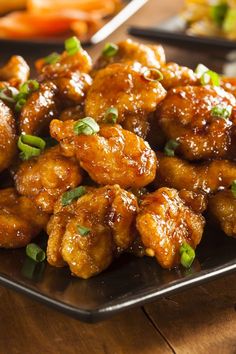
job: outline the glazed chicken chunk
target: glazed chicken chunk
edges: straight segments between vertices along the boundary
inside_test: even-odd
[[[198,79],[196,75],[193,71],[193,70],[187,67],[178,65],[177,63],[171,62],[164,65],[162,66],[160,70],[163,76],[163,78],[161,81],[162,86],[167,90],[176,87],[190,85],[195,85],[198,83]]]
[[[153,74],[155,78],[156,73],[147,68],[143,67],[138,63],[131,65],[118,63],[112,64],[99,71],[95,77],[92,85],[88,91],[85,103],[85,111],[86,115],[93,118],[100,123],[105,121],[105,115],[107,110],[114,106],[118,111],[118,116],[117,123],[121,124],[126,129],[131,131],[140,136],[145,138],[149,127],[149,115],[155,111],[158,103],[164,99],[166,91],[158,80],[152,79]]]
[[[111,56],[107,56],[105,50],[103,53],[98,59],[94,66],[95,70],[101,69],[105,67],[110,64],[117,63],[126,63],[131,64],[134,62],[138,62],[142,65],[147,67],[151,67],[159,69],[163,65],[165,64],[165,53],[163,47],[160,45],[145,45],[134,41],[130,39],[117,43],[117,50],[115,54]]]
[[[28,80],[30,72],[30,69],[23,57],[14,54],[4,66],[0,68],[0,80],[8,82],[11,86],[15,86],[17,87],[21,84]]]
[[[17,152],[17,145],[16,128],[15,119],[12,112],[5,103],[4,104],[2,100],[0,100],[0,172],[9,167],[13,161],[14,158]]]
[[[143,198],[137,218],[136,225],[141,237],[142,242],[146,248],[146,255],[155,256],[159,264],[164,268],[170,269],[178,265],[180,261],[180,247],[185,243],[189,244],[194,250],[199,243],[200,243],[205,223],[204,217],[200,213],[196,212],[182,200],[178,191],[174,189],[166,188],[162,188],[152,193],[147,195]]]
[[[72,273],[77,276],[86,279],[99,273],[107,268],[110,264],[115,256],[119,254],[130,246],[133,241],[135,236],[134,227],[135,216],[137,211],[137,200],[133,194],[122,189],[117,185],[112,186],[106,186],[101,188],[90,190],[71,205],[64,207],[57,202],[54,214],[51,218],[47,229],[49,236],[47,252],[48,262],[55,266],[61,266],[68,264]]]
[[[19,194],[29,197],[40,209],[48,213],[52,213],[53,211],[54,205],[59,196],[68,189],[76,187],[82,182],[82,172],[77,162],[74,158],[64,157],[58,145],[45,150],[40,156],[32,158],[30,160],[22,162],[14,177],[16,188]]]
[[[184,158],[188,160],[203,160],[213,158],[226,158],[236,142],[235,136],[233,137],[235,123],[235,112],[236,101],[234,96],[219,87],[203,86],[185,86],[171,89],[159,107],[158,113],[159,121],[167,140],[176,140],[178,145],[176,152]],[[229,116],[226,120],[218,113],[224,109],[229,111]]]
[[[34,203],[28,198],[24,196],[20,196],[13,188],[6,189],[0,189],[0,226],[1,224],[0,233],[0,247],[5,248],[17,248],[26,246],[32,239],[40,233],[40,231],[46,227],[48,220],[48,216],[37,208]]]
[[[219,224],[226,235],[236,237],[236,198],[231,190],[223,190],[225,191],[220,191],[213,196],[209,200],[209,211],[213,218],[213,220]]]
[[[158,160],[159,162],[156,176],[155,185],[156,187],[165,186],[175,188],[179,190],[185,188],[191,191],[197,191],[207,193],[214,193],[223,188],[229,188],[236,178],[236,163],[226,160],[215,160],[197,164],[188,162],[176,157],[169,157],[158,153]]]
[[[64,122],[57,120],[52,120],[50,127],[51,136],[60,142],[63,153],[68,156],[75,156],[84,170],[88,172],[92,180],[102,185],[111,184],[118,184],[124,188],[134,187],[139,188],[145,186],[153,181],[155,177],[157,161],[154,151],[150,147],[144,140],[133,133],[123,129],[118,125],[105,125],[101,126],[100,130],[97,134],[89,135],[76,135],[74,129],[76,122],[68,120]]]

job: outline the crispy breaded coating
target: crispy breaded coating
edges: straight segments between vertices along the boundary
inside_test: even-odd
[[[51,218],[48,227],[49,238],[47,252],[47,258],[49,263],[55,266],[63,266],[64,262],[68,264],[72,273],[77,276],[86,279],[99,273],[108,267],[111,263],[114,257],[122,252],[130,246],[133,241],[135,236],[134,227],[135,216],[137,211],[137,200],[133,194],[122,189],[117,185],[90,190],[70,206],[62,207],[57,207],[54,214]]]
[[[233,109],[236,105],[236,100],[234,96],[219,87],[203,86],[186,86],[172,89],[168,92],[166,97],[160,105],[158,111],[159,121],[167,140],[173,139],[177,141],[179,145],[176,151],[184,158],[188,160],[203,160],[213,158],[226,158],[235,141],[232,137],[235,122]],[[219,106],[223,108],[230,106],[232,110],[231,116],[228,120],[213,115],[212,109]]]
[[[74,158],[64,157],[58,145],[45,150],[40,156],[32,158],[29,160],[22,163],[14,176],[15,183],[18,193],[26,196],[32,199],[35,204],[42,210],[48,213],[52,213],[53,211],[54,205],[59,196],[68,189],[78,186],[82,180],[82,172],[77,162]]]
[[[176,87],[190,85],[196,85],[199,81],[196,75],[193,71],[193,70],[187,67],[178,65],[177,63],[171,62],[164,65],[162,66],[160,70],[163,75],[163,79],[161,81],[162,86],[167,90]]]
[[[142,242],[146,248],[146,253],[149,255],[155,256],[159,264],[164,268],[170,269],[178,265],[180,261],[180,247],[185,242],[195,249],[198,244],[200,243],[205,223],[204,217],[199,213],[194,212],[180,197],[178,190],[167,188],[162,188],[152,193],[147,195],[143,198],[136,221],[136,225],[141,237]]]
[[[142,67],[138,62],[132,65],[118,63],[107,66],[105,69],[100,70],[95,77],[92,85],[88,91],[85,103],[85,112],[87,116],[93,117],[96,121],[100,123],[105,121],[105,113],[109,108],[114,107],[118,110],[118,116],[117,123],[121,124],[125,129],[129,130],[142,137],[146,136],[149,126],[148,120],[150,113],[155,111],[158,103],[163,100],[166,94],[165,90],[159,81],[155,80],[152,81],[145,79],[145,73],[149,73],[147,68]]]
[[[0,68],[0,81],[6,81],[12,86],[16,86],[16,87],[28,80],[30,73],[30,69],[28,65],[25,60],[21,56],[17,55],[13,55],[9,60],[4,66]]]
[[[163,65],[165,64],[165,55],[164,48],[160,45],[145,45],[134,41],[130,39],[125,40],[117,44],[118,50],[116,54],[112,56],[101,55],[98,59],[94,66],[94,70],[98,70],[103,68],[110,64],[117,63],[126,63],[131,64],[135,62],[139,62],[142,66],[151,67],[159,69]]]
[[[9,167],[13,161],[14,158],[17,152],[17,145],[16,126],[15,119],[12,112],[8,106],[1,100],[0,101],[0,172]]]
[[[209,200],[209,211],[212,216],[214,221],[220,225],[225,234],[229,236],[236,237],[236,198],[233,194],[231,190],[223,190],[225,191],[220,191],[213,196]]]
[[[144,140],[131,132],[123,129],[118,125],[103,125],[98,133],[93,135],[76,135],[73,130],[75,122],[70,120],[63,122],[57,120],[53,120],[50,125],[51,136],[60,142],[64,154],[68,156],[75,156],[78,160],[82,168],[87,171],[92,180],[102,185],[111,184],[118,184],[124,188],[135,187],[137,188],[145,186],[153,181],[155,177],[157,161],[154,151],[150,147]]]
[[[158,165],[155,183],[155,187],[166,186],[180,190],[185,188],[191,191],[196,191],[208,193],[214,193],[220,189],[229,187],[236,178],[236,163],[226,160],[215,160],[197,164],[188,162],[176,157],[169,157],[158,153]]]
[[[35,205],[33,201],[26,197],[18,195],[14,188],[1,189],[0,192],[0,247],[5,248],[17,248],[26,246],[34,237],[38,235],[43,228],[45,228],[48,221],[48,215],[39,210]]]
[[[19,124],[20,132],[33,135],[37,135],[43,131],[47,131],[50,121],[54,118],[59,114],[59,108],[60,104],[57,96],[58,92],[58,89],[54,83],[50,82],[45,82],[40,85],[40,89],[32,93],[27,100],[21,111],[19,119]]]

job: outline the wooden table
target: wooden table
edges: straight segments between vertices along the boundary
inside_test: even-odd
[[[236,353],[236,274],[235,274],[192,289],[147,305],[127,311],[101,323],[91,325],[82,323],[32,300],[4,288],[0,288],[0,354],[110,354],[163,354],[167,353],[198,354],[204,353],[225,354]],[[172,0],[150,0],[148,4],[142,9],[114,34],[110,37],[108,41],[117,41],[126,37],[126,27],[131,24],[150,25],[155,24],[168,16],[175,14],[182,5],[182,1]],[[176,60],[181,63],[194,64],[208,60],[198,53],[189,53],[171,48],[165,47],[169,60]],[[93,56],[97,55],[103,44],[89,50]]]

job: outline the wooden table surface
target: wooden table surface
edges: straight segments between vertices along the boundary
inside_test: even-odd
[[[124,312],[106,321],[96,324],[85,324],[34,301],[29,298],[4,288],[0,288],[0,354],[104,354],[149,354],[166,353],[199,354],[203,353],[226,354],[236,353],[236,273],[203,285],[183,292],[177,295],[162,299],[150,304]],[[182,0],[150,0],[142,9],[114,34],[110,37],[108,41],[117,41],[126,37],[127,26],[131,24],[148,25],[153,25],[169,16],[175,14],[182,5]],[[179,62],[194,65],[200,62],[206,62],[210,60],[212,65],[218,65],[217,61],[202,54],[165,47],[169,60],[175,60]],[[99,45],[89,51],[92,56],[97,55],[103,45]]]

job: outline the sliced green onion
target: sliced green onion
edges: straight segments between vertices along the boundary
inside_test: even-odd
[[[211,70],[209,70],[206,66],[202,64],[198,64],[198,65],[195,70],[195,72],[200,79],[200,83],[203,85],[207,85],[220,86],[220,79],[219,75],[215,72]]]
[[[104,119],[106,123],[110,123],[115,124],[118,118],[118,109],[114,107],[109,107],[111,108],[108,108],[106,112],[105,111]]]
[[[102,54],[103,56],[108,57],[112,57],[116,55],[119,49],[119,48],[116,44],[112,43],[106,43],[103,49]]]
[[[218,106],[214,106],[211,110],[211,115],[215,117],[224,118],[222,119],[227,119],[231,116],[232,110],[232,106],[228,105],[229,106],[224,107],[220,105],[216,105]]]
[[[21,134],[21,135],[18,140],[18,144],[17,144],[20,151],[21,151],[20,156],[22,160],[27,160],[32,157],[37,156],[39,156],[44,149],[46,145],[45,141],[41,138],[36,136],[30,135]]]
[[[183,267],[188,268],[190,268],[195,258],[195,252],[194,250],[188,243],[184,242],[180,248],[180,261]]]
[[[74,133],[78,135],[82,134],[87,135],[92,135],[98,132],[99,132],[100,129],[98,124],[97,123],[93,118],[89,117],[85,117],[85,118],[78,120],[74,125]]]
[[[210,7],[210,16],[213,21],[219,26],[221,27],[224,21],[226,15],[229,8],[228,4],[225,2],[219,4],[211,6]]]
[[[43,262],[45,260],[46,256],[45,252],[36,244],[32,243],[31,243],[26,246],[26,252],[27,256],[37,262]]]
[[[234,180],[231,186],[231,190],[235,198],[236,198],[236,180]]]
[[[226,14],[223,24],[223,30],[227,33],[229,33],[236,30],[236,10],[235,8],[231,8],[230,10],[229,8]]]
[[[26,99],[22,98],[18,100],[15,106],[15,108],[16,112],[20,112],[25,104],[26,103]]]
[[[56,53],[58,52],[54,52],[52,53],[43,59],[46,64],[53,64],[57,63],[60,59],[60,54]]]
[[[88,228],[80,225],[77,225],[77,229],[78,233],[82,236],[87,236],[91,231],[92,230]]]
[[[155,82],[163,80],[163,75],[158,69],[154,68],[150,68],[146,70],[143,74],[143,76],[146,80]]]
[[[27,96],[31,93],[38,90],[39,89],[39,85],[38,81],[34,80],[29,80],[27,81],[20,86],[19,90],[19,94],[26,96]]]
[[[175,156],[175,151],[178,146],[179,146],[179,142],[176,141],[176,140],[170,139],[172,140],[169,140],[166,144],[164,148],[164,151],[165,155],[172,157]]]
[[[65,206],[71,204],[72,201],[79,198],[85,194],[87,193],[86,188],[84,186],[80,186],[78,187],[73,189],[66,192],[62,195],[61,202],[63,206]]]
[[[73,36],[65,40],[65,49],[68,55],[73,55],[80,51],[81,47],[81,46],[80,42],[77,37]]]
[[[208,70],[201,76],[200,81],[202,85],[207,85],[220,86],[220,80],[219,76],[216,72],[209,70]]]
[[[16,101],[17,95],[18,97],[19,92],[16,88],[12,87],[4,87],[0,92],[0,99],[1,99],[6,102],[13,103],[17,102]]]

